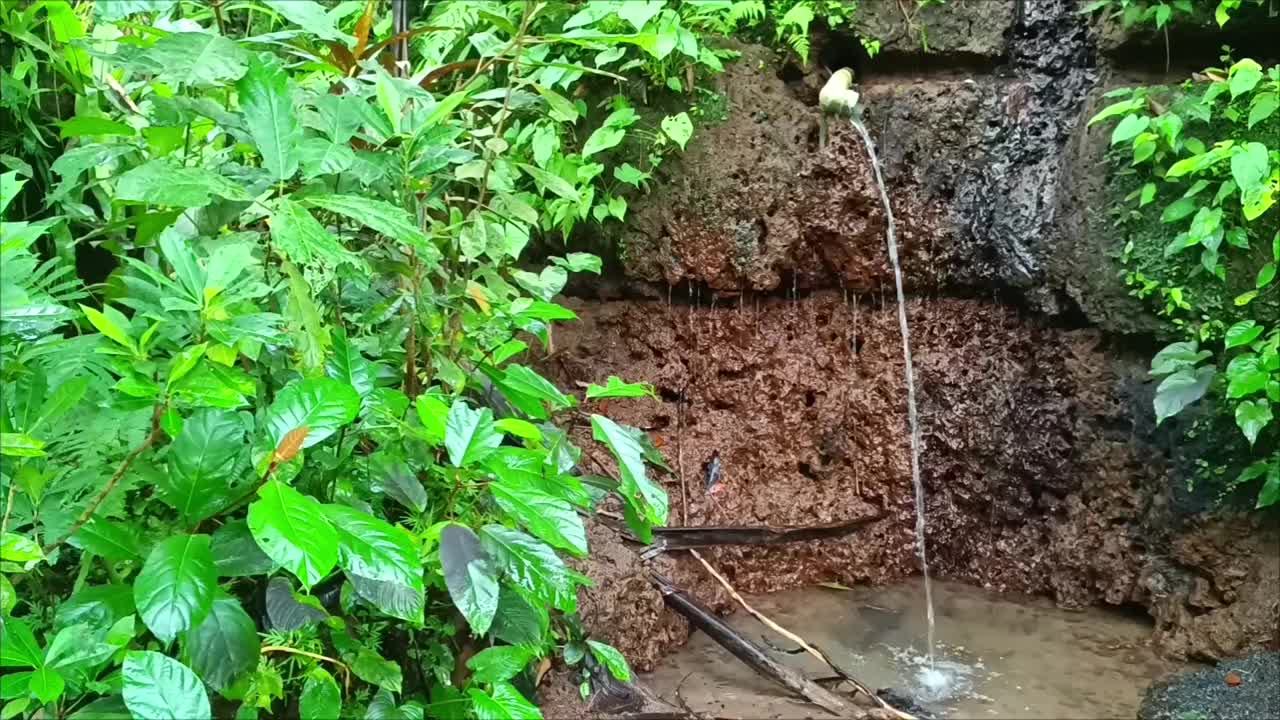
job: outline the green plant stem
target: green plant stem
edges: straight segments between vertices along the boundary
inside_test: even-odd
[[[151,430],[143,442],[127,455],[103,489],[94,499],[63,536],[43,548],[43,553],[48,556],[79,531],[93,516],[99,507],[116,487],[123,476],[137,459],[158,440],[162,433],[160,420],[168,404],[162,403],[154,408],[151,423]]]
[[[510,102],[513,92],[513,81],[518,77],[519,69],[519,62],[523,49],[523,40],[532,17],[530,2],[526,0],[520,27],[513,41],[514,50],[509,69],[503,105],[499,113],[493,137],[501,140],[506,120],[509,115]],[[485,202],[487,190],[487,183],[496,153],[488,153],[480,186],[478,205],[483,206]]]

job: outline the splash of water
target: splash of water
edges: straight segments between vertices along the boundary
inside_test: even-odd
[[[910,465],[915,497],[917,548],[924,582],[928,632],[927,649],[930,668],[934,668],[934,645],[935,621],[932,597],[932,590],[925,544],[925,497],[920,472],[920,443],[912,356],[910,346],[909,330],[902,276],[897,248],[895,223],[875,146],[868,132],[861,122],[855,118],[851,123],[862,138],[872,165],[874,176],[888,224],[886,232],[889,257],[894,270],[897,294],[899,322],[904,356],[910,436]]]

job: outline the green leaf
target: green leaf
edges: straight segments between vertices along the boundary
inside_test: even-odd
[[[586,391],[586,398],[590,400],[595,399],[616,398],[657,397],[653,386],[647,383],[626,383],[617,376],[609,375],[605,386],[589,384]]]
[[[1231,147],[1235,144],[1231,141],[1225,141],[1212,149],[1178,161],[1171,166],[1166,173],[1166,178],[1171,179],[1180,177],[1209,168],[1226,159],[1232,155]]]
[[[403,209],[379,200],[351,195],[329,194],[307,196],[306,200],[311,204],[342,215],[391,239],[415,248],[421,251],[438,252],[419,228],[413,217]]]
[[[291,82],[287,71],[272,60],[264,60],[264,55],[257,55],[250,60],[247,72],[236,84],[241,109],[250,134],[263,160],[263,166],[277,182],[287,181],[297,172],[299,163],[297,149],[302,137],[302,129],[293,107]]]
[[[337,532],[339,555],[338,564],[346,571],[370,579],[402,585],[421,595],[424,591],[423,568],[416,548],[409,533],[384,521],[350,507],[339,505],[324,505],[324,512]]]
[[[29,693],[42,704],[49,704],[61,696],[65,688],[65,679],[55,670],[47,666],[35,669],[29,679]]]
[[[129,125],[103,117],[93,116],[77,116],[59,123],[60,131],[60,138],[65,139],[92,136],[115,135],[132,136],[136,134],[136,130]]]
[[[340,243],[337,238],[315,219],[307,209],[287,198],[281,198],[276,201],[269,223],[274,248],[293,262],[304,265],[317,263],[330,269],[346,264],[357,270],[369,271],[367,263]]]
[[[3,625],[0,629],[0,667],[29,667],[34,668],[43,665],[44,654],[25,621],[17,618],[5,618]]]
[[[1273,281],[1276,276],[1277,271],[1277,267],[1276,263],[1266,263],[1259,269],[1255,283],[1255,287],[1260,290],[1268,286]]]
[[[1190,215],[1195,212],[1198,206],[1194,198],[1187,197],[1183,197],[1166,206],[1161,216],[1161,222],[1166,223],[1171,223],[1182,219]]]
[[[161,38],[131,61],[121,63],[133,69],[156,74],[163,80],[176,85],[219,86],[242,77],[245,72],[248,61],[248,53],[232,40],[220,34],[199,32],[179,32]]]
[[[1197,341],[1171,343],[1159,351],[1152,360],[1150,374],[1154,376],[1166,375],[1184,368],[1192,368],[1213,354],[1207,350],[1200,350]]]
[[[1157,389],[1154,404],[1158,424],[1173,416],[1202,397],[1216,374],[1213,367],[1192,368],[1186,367],[1165,378]]]
[[[471,408],[462,398],[456,398],[453,403],[446,420],[445,444],[451,464],[455,467],[461,467],[474,465],[489,455],[501,444],[502,436],[493,425],[492,411],[487,408],[478,410]]]
[[[275,631],[291,632],[325,620],[329,616],[315,597],[308,595],[297,595],[287,577],[275,576],[268,582],[263,605],[266,611],[267,629]]]
[[[254,620],[244,611],[237,599],[227,596],[215,599],[207,616],[186,634],[184,648],[192,669],[216,691],[223,691],[247,672],[258,666],[260,645]]]
[[[621,480],[620,493],[626,502],[639,510],[638,515],[650,525],[655,526],[665,525],[668,511],[668,501],[665,491],[648,479],[644,462],[643,448],[636,438],[623,427],[606,417],[599,415],[591,415],[594,439],[607,445],[617,460]],[[644,535],[652,535],[648,529],[632,527]]]
[[[237,519],[226,523],[214,531],[211,541],[211,548],[217,574],[221,577],[243,577],[269,574],[277,568],[276,564],[260,550],[245,520]]]
[[[1280,460],[1272,463],[1266,477],[1264,484],[1259,493],[1257,503],[1255,507],[1259,509],[1273,505],[1280,501]]]
[[[484,368],[485,373],[501,390],[503,395],[510,403],[521,411],[538,420],[544,420],[549,417],[548,406],[554,411],[572,407],[574,403],[574,399],[560,391],[556,386],[533,370],[519,364],[511,364],[501,371]]]
[[[1261,185],[1269,170],[1268,148],[1259,142],[1251,142],[1235,147],[1236,152],[1231,157],[1231,167],[1233,179],[1243,194],[1249,192]]]
[[[511,583],[536,601],[545,603],[566,612],[575,612],[577,608],[576,587],[578,583],[576,575],[571,572],[551,547],[520,531],[494,524],[490,524],[481,529],[481,540],[484,548]]]
[[[338,534],[328,521],[321,503],[276,480],[269,480],[259,491],[259,499],[250,505],[248,513],[248,526],[262,551],[275,562],[291,572],[309,589],[327,575],[338,562]]]
[[[666,4],[664,0],[633,0],[617,4],[616,11],[619,17],[630,23],[636,31],[642,31],[648,21],[658,14]]]
[[[467,667],[473,671],[472,682],[479,683],[489,683],[509,680],[519,674],[534,656],[534,652],[530,648],[511,646],[498,646],[484,649],[467,660]]]
[[[115,199],[124,201],[157,204],[179,208],[201,208],[212,202],[215,196],[234,201],[250,201],[251,197],[240,184],[200,166],[183,167],[172,164],[165,159],[157,158],[135,167],[120,176],[116,184]]]
[[[587,644],[592,654],[599,663],[603,664],[616,679],[622,682],[630,682],[632,677],[628,663],[620,651],[610,645],[588,639]]]
[[[1126,115],[1120,122],[1113,131],[1110,142],[1113,146],[1126,141],[1131,140],[1143,132],[1146,131],[1150,124],[1150,117],[1143,115]]]
[[[1235,419],[1238,426],[1249,441],[1251,446],[1255,443],[1259,434],[1273,419],[1273,414],[1269,401],[1264,398],[1254,400],[1247,400],[1240,403],[1235,409]]]
[[[1254,60],[1246,58],[1235,63],[1228,71],[1228,84],[1233,99],[1254,89],[1263,76],[1262,67]]]
[[[369,466],[369,478],[375,482],[375,491],[379,489],[407,509],[420,513],[426,509],[428,501],[426,490],[411,468],[405,460],[389,451],[378,451],[368,456]],[[418,400],[428,397],[422,394]]]
[[[499,640],[514,645],[540,645],[549,629],[549,614],[546,606],[531,604],[515,591],[507,587],[503,587],[500,592],[497,611],[492,626],[492,636]]]
[[[376,75],[375,94],[379,106],[388,120],[393,134],[398,136],[401,131],[401,118],[403,102],[398,89],[388,74],[379,67]]]
[[[1254,320],[1250,319],[1239,322],[1231,326],[1225,333],[1225,345],[1226,349],[1248,345],[1263,333],[1263,328]]]
[[[619,181],[633,186],[639,188],[643,182],[650,178],[650,174],[639,170],[628,163],[624,163],[615,167],[613,173],[615,178]]]
[[[292,383],[279,392],[266,414],[264,425],[273,449],[279,447],[287,434],[306,427],[306,433],[300,447],[305,449],[323,441],[354,420],[361,406],[361,397],[352,386],[344,382],[325,377],[301,380]]]
[[[545,188],[558,196],[576,203],[581,200],[579,193],[572,185],[559,176],[532,165],[518,163],[519,167]]]
[[[1258,357],[1250,353],[1235,356],[1228,365],[1226,372],[1228,383],[1228,397],[1235,399],[1244,397],[1263,390],[1268,382],[1270,374],[1260,363]]]
[[[38,544],[25,536],[10,532],[5,532],[0,538],[0,561],[12,562],[22,564],[36,562],[46,559]]]
[[[1110,118],[1126,114],[1146,107],[1146,97],[1133,97],[1108,106],[1096,114],[1089,120],[1088,125],[1090,127],[1097,123]]]
[[[676,115],[665,117],[660,124],[663,133],[672,140],[683,150],[693,133],[692,123],[687,113],[682,112]]]
[[[335,720],[341,717],[342,701],[341,691],[331,674],[323,668],[316,666],[309,671],[299,699],[299,717],[309,720]]]
[[[365,398],[374,390],[376,381],[376,370],[373,364],[362,356],[358,348],[347,340],[345,331],[339,328],[335,330],[332,336],[333,344],[333,353],[326,362],[326,372],[328,376],[351,386],[361,398]]]
[[[40,457],[45,455],[44,447],[46,443],[28,435],[20,433],[0,433],[0,455],[18,457]]]
[[[316,36],[321,39],[341,42],[349,46],[356,40],[352,36],[339,30],[336,26],[334,17],[328,14],[323,6],[313,0],[264,0],[264,4],[281,14],[289,21],[299,26],[308,34]]]
[[[485,634],[492,624],[498,605],[499,589],[496,572],[491,560],[486,554],[477,535],[467,527],[449,523],[441,530],[439,550],[440,560],[449,593],[454,604],[467,620],[474,634],[478,636]]]
[[[134,600],[143,621],[153,634],[165,643],[169,643],[181,633],[201,622],[211,609],[216,580],[208,535],[177,535],[158,543],[150,553],[134,583]]]
[[[473,710],[477,720],[542,720],[542,715],[539,709],[522,696],[512,684],[506,681],[494,683],[489,695],[474,688],[467,690],[473,702]]]
[[[197,410],[184,423],[183,428],[167,455],[168,471],[158,489],[163,500],[177,511],[188,526],[192,526],[224,509],[236,496],[235,481],[243,466],[243,454],[246,449],[244,425],[238,415],[232,411],[203,408]]]
[[[298,158],[305,178],[310,179],[326,175],[335,175],[349,170],[356,163],[356,157],[349,145],[337,143],[326,138],[311,137],[302,139],[298,147]]]
[[[542,434],[537,426],[527,421],[516,418],[504,418],[506,419],[497,420],[494,425],[496,429],[508,435],[536,442],[542,440]]]
[[[139,528],[126,525],[122,522],[95,517],[77,532],[74,539],[81,547],[114,562],[141,560],[143,555],[139,540],[141,533]]]
[[[1248,128],[1252,129],[1257,124],[1271,117],[1280,106],[1280,93],[1274,92],[1257,93],[1253,99],[1247,122]]]
[[[211,707],[204,687],[195,673],[178,661],[157,652],[143,651],[131,651],[126,656],[122,667],[124,701],[134,718],[150,720],[201,720],[212,717]]]
[[[602,126],[594,131],[584,144],[581,153],[584,159],[598,153],[616,146],[625,138],[625,130],[608,126]]]
[[[581,519],[567,501],[547,494],[513,477],[506,477],[492,484],[490,489],[499,507],[526,526],[531,533],[554,546],[568,551],[580,557],[587,555],[587,542],[585,528]]]
[[[579,116],[576,106],[570,101],[554,91],[537,84],[533,86],[547,103],[550,117],[559,122],[576,122]]]

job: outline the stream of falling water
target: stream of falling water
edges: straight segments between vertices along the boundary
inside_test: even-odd
[[[946,678],[937,673],[934,664],[934,644],[935,622],[931,583],[926,552],[925,535],[926,530],[924,490],[920,473],[920,444],[913,365],[904,290],[895,233],[895,222],[877,154],[872,139],[863,124],[855,118],[851,122],[862,138],[872,165],[874,176],[886,217],[887,225],[886,233],[889,257],[894,270],[898,305],[898,312],[904,359],[910,436],[910,465],[915,497],[917,547],[923,576],[927,621],[927,647],[929,668],[921,678],[927,686],[946,684]]]

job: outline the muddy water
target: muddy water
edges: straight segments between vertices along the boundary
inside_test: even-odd
[[[923,704],[932,712],[948,718],[1134,718],[1143,688],[1176,667],[1157,658],[1146,645],[1151,629],[1143,620],[1098,610],[1067,612],[1038,599],[1012,601],[958,583],[934,582],[938,642],[935,648],[938,668],[947,671],[952,683],[945,696]],[[838,664],[873,688],[909,689],[920,696],[917,678],[926,664],[923,589],[918,581],[901,586],[844,590],[813,588],[748,598],[758,610],[821,647]],[[785,718],[822,717],[822,712],[788,698],[786,692],[757,676],[701,634],[695,634],[687,646],[664,660],[648,679],[651,687],[669,701],[678,694],[692,708],[721,718]],[[790,644],[770,635],[777,658],[816,677],[830,674],[805,654],[784,654]],[[731,624],[759,643],[767,628],[740,612]]]

